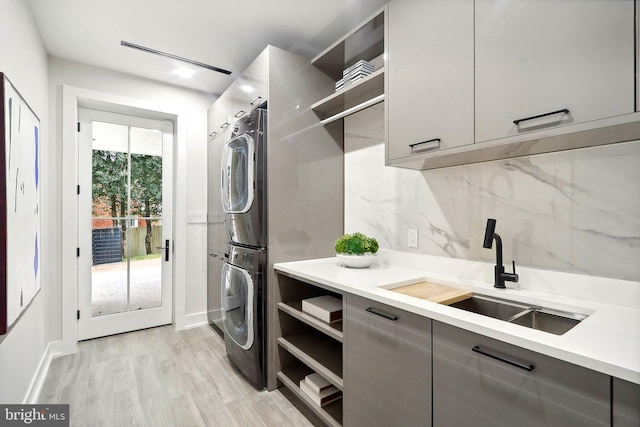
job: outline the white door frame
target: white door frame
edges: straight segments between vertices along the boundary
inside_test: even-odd
[[[184,278],[186,273],[186,176],[175,171],[186,170],[186,111],[176,110],[174,106],[156,103],[93,90],[63,85],[62,90],[62,182],[61,279],[62,287],[61,291],[62,349],[63,354],[73,353],[77,350],[78,332],[77,325],[78,295],[78,273],[79,265],[77,256],[78,240],[77,222],[78,218],[77,171],[78,147],[77,117],[79,107],[84,107],[163,120],[169,120],[174,123],[173,182],[174,203],[173,212],[174,223],[173,236],[173,274],[174,278],[173,305],[173,322],[177,330],[185,328],[185,294],[184,281],[175,278]]]

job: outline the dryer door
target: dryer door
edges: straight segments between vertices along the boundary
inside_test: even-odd
[[[245,270],[225,262],[222,271],[222,279],[223,323],[226,336],[230,338],[239,346],[245,350],[249,349],[253,345],[254,337],[253,323],[254,317],[253,297],[254,293],[254,284],[252,278],[249,273]]]
[[[228,214],[240,214],[248,212],[253,203],[254,197],[255,142],[250,134],[245,133],[231,139],[225,144],[222,161],[222,202],[224,212]]]

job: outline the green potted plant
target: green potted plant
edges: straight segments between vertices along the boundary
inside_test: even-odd
[[[356,232],[352,234],[346,234],[336,240],[335,245],[336,255],[342,265],[347,267],[364,268],[368,267],[375,261],[377,252],[379,248],[378,242],[375,238],[369,237],[360,232]]]

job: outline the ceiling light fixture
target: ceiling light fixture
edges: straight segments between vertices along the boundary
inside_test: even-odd
[[[194,74],[195,75],[196,71],[192,69],[184,67],[182,67],[176,69],[172,71],[172,73],[180,77],[187,79],[192,78]]]
[[[194,65],[225,74],[230,76],[231,71],[223,69],[210,65],[189,59],[185,58],[139,45],[124,41],[120,41],[122,46],[131,48],[158,55],[185,62]]]

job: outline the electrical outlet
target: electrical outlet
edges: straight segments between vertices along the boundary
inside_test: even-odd
[[[418,230],[416,229],[410,228],[408,231],[408,247],[411,248],[418,248]]]
[[[187,223],[193,224],[196,223],[207,223],[207,212],[187,212]]]

